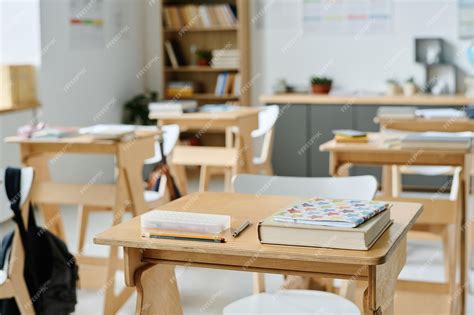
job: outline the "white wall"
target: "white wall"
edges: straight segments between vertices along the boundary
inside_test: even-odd
[[[301,32],[301,26],[294,23],[288,29],[263,28],[257,27],[258,23],[252,25],[253,38],[252,43],[252,61],[254,74],[261,73],[253,88],[253,101],[257,101],[260,94],[271,93],[271,88],[277,79],[286,78],[290,83],[307,86],[311,75],[323,74],[334,78],[336,86],[347,90],[382,90],[386,79],[393,77],[402,81],[414,75],[420,85],[424,81],[424,69],[414,62],[414,37],[443,37],[453,48],[453,59],[459,67],[471,71],[471,66],[467,63],[464,52],[467,42],[458,40],[457,23],[457,0],[393,0],[393,31],[384,35],[336,35],[313,33],[306,31]],[[288,11],[287,21],[292,21],[292,12],[298,11],[293,6],[298,1],[286,0],[265,0],[266,3],[272,2],[264,12],[263,20],[269,21],[279,10],[272,10],[271,6],[278,6],[283,3],[294,8]],[[253,1],[252,16],[258,15],[257,1]]]
[[[38,118],[52,125],[71,126],[81,126],[99,123],[114,123],[120,121],[121,108],[124,102],[135,95],[142,92],[144,87],[143,76],[136,76],[146,64],[144,57],[144,0],[105,0],[105,18],[106,44],[123,29],[122,36],[107,47],[92,49],[75,50],[71,48],[69,34],[69,1],[55,0],[42,0],[40,4],[42,57],[38,75],[39,89],[39,98],[42,105]],[[72,157],[66,156],[57,160],[52,167],[52,173],[55,178],[68,181],[86,182],[94,178],[99,182],[111,180],[113,172],[113,162],[110,157],[76,156]],[[19,126],[29,123],[32,117],[31,111],[4,115],[0,119],[0,136],[13,135]],[[0,167],[8,165],[19,165],[18,146],[0,144]],[[108,23],[115,17],[117,5],[123,15],[121,27],[112,28]],[[64,88],[69,83],[71,88]]]

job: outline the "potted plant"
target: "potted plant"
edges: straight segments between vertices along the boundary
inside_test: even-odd
[[[387,96],[391,96],[398,95],[401,93],[401,89],[399,83],[394,79],[388,79],[386,82],[386,89],[385,93]]]
[[[312,93],[317,94],[327,94],[330,92],[332,85],[332,79],[325,77],[321,77],[315,76],[311,78]]]
[[[415,82],[413,77],[410,77],[410,78],[406,80],[403,86],[403,94],[406,96],[412,96],[416,93],[418,89]]]
[[[209,66],[212,58],[212,52],[207,50],[197,50],[195,54],[196,54],[196,64],[199,66]]]

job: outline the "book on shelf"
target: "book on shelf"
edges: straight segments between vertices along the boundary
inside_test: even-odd
[[[231,4],[203,4],[199,5],[189,4],[183,5],[164,5],[163,15],[164,27],[172,29],[178,29],[186,27],[190,29],[204,27],[202,28],[221,27],[233,27],[237,25],[236,6]]]
[[[214,94],[217,96],[234,95],[236,95],[235,84],[235,82],[236,74],[228,73],[220,73],[217,78]],[[236,84],[240,85],[240,81]],[[239,75],[238,80],[240,80],[240,76]]]
[[[168,58],[172,67],[174,68],[178,68],[179,66],[184,64],[182,56],[179,49],[178,44],[169,40],[165,40],[165,47]]]
[[[390,205],[384,202],[355,200],[314,198],[280,211],[260,222],[258,228],[258,236],[261,243],[269,244],[303,246],[361,250],[368,250],[391,224],[390,213]]]
[[[447,132],[422,132],[420,133],[413,133],[402,136],[400,140],[400,147],[403,149],[423,149],[446,150],[466,150],[471,149],[473,133],[471,132],[459,132],[455,133]]]
[[[192,97],[194,94],[194,83],[191,81],[169,81],[166,85],[165,90],[165,94],[166,98],[170,98],[172,99],[174,98],[178,99],[182,97]]]
[[[152,238],[187,240],[216,241],[219,242],[225,241],[224,233],[230,230],[231,222],[231,217],[227,215],[222,215],[186,212],[176,211],[152,210],[140,216],[141,228],[141,237]]]
[[[212,51],[212,57],[210,65],[214,68],[239,68],[240,64],[240,54],[239,50],[235,49],[217,49]]]

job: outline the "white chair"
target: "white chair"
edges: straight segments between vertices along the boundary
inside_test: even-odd
[[[21,314],[32,315],[36,314],[33,307],[32,308],[31,299],[23,275],[25,259],[25,254],[18,227],[15,228],[13,240],[9,257],[14,257],[14,263],[8,263],[8,254],[7,257],[7,264],[5,265],[3,270],[0,270],[0,299],[14,298],[21,313]],[[30,167],[21,169],[21,196],[20,207],[25,225],[28,221],[30,193],[34,177],[34,172],[33,168]],[[1,189],[0,196],[1,194],[2,206],[4,200],[9,200],[6,196],[5,189]],[[0,185],[2,181],[0,180]]]
[[[254,155],[253,162],[259,171],[263,171],[267,175],[273,175],[273,170],[271,162],[274,138],[274,127],[279,115],[279,105],[271,105],[263,107],[258,116],[258,123],[259,121],[258,129],[254,130],[251,134],[253,141],[253,147]]]
[[[267,175],[273,175],[272,159],[272,155],[274,139],[274,127],[279,115],[279,105],[261,106],[258,116],[258,129],[251,131],[252,143],[252,148],[254,153],[253,164],[259,173],[263,172]],[[231,179],[236,173],[238,167],[234,162],[239,163],[238,158],[239,152],[228,150],[232,148],[239,150],[239,132],[238,128],[234,127],[226,129],[226,151],[230,165],[223,166],[221,165],[202,165],[200,179],[200,191],[204,191],[208,188],[211,175],[218,174],[224,172],[225,177],[224,181],[225,185],[225,191],[230,191],[231,185]],[[224,150],[217,151],[215,148],[216,153],[224,154]]]
[[[110,211],[110,208],[103,208],[83,206],[79,208],[78,218],[79,222],[77,251],[80,255],[84,246],[89,216],[91,212],[104,211]],[[163,152],[166,157],[170,156],[179,139],[180,130],[178,125],[174,124],[175,125],[168,125],[162,126],[163,140]],[[160,186],[158,191],[144,190],[144,198],[147,205],[148,209],[153,209],[166,202],[166,177],[162,176],[160,180]],[[144,161],[144,165],[150,165],[158,163],[162,160],[162,156],[160,146],[160,141],[155,141],[155,156]]]
[[[318,308],[323,314],[322,306],[327,313],[342,314],[360,314],[358,307],[352,303],[355,288],[353,283],[346,282],[340,292],[344,297],[327,292],[304,290],[281,290],[272,294],[264,292],[264,274],[254,274],[254,293],[258,293],[231,303],[224,308],[224,314],[260,314],[289,313],[293,314],[318,313]],[[315,178],[281,177],[243,174],[235,177],[233,183],[235,192],[269,195],[288,195],[308,197],[338,198],[372,200],[377,190],[377,180],[371,176]]]

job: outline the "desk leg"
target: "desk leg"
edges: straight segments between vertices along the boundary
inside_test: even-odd
[[[392,174],[393,176],[392,169],[392,165],[384,165],[382,168],[382,191],[384,196],[388,197],[392,197],[393,193],[393,181]]]
[[[137,294],[136,315],[183,315],[175,273],[175,267],[172,265],[158,265],[147,265],[137,270],[135,274],[135,282],[137,290]]]
[[[62,219],[60,207],[58,205],[48,204],[40,204],[39,207],[43,217],[45,226],[48,230],[62,240],[66,241],[63,222]],[[33,167],[35,171],[35,183],[50,181],[49,165],[49,158],[45,155],[41,155],[32,157],[28,156],[23,147],[21,151],[22,156],[22,160],[25,165]]]
[[[366,290],[364,294],[364,314],[374,314],[378,315],[383,314],[394,314],[394,302],[396,285],[398,276],[406,261],[407,243],[406,235],[397,247],[397,248],[386,263],[382,265],[373,266],[369,266],[368,288]]]
[[[118,267],[119,260],[118,253],[118,247],[115,246],[111,246],[107,266],[106,282],[102,290],[105,296],[104,303],[104,315],[112,315],[116,313],[128,299],[132,295],[133,291],[132,288],[126,287],[116,296],[114,292],[115,286],[115,278]],[[122,168],[119,172],[117,179],[116,201],[113,210],[113,224],[114,226],[121,223],[124,212],[131,201],[127,198],[128,194],[128,189],[125,175]]]

